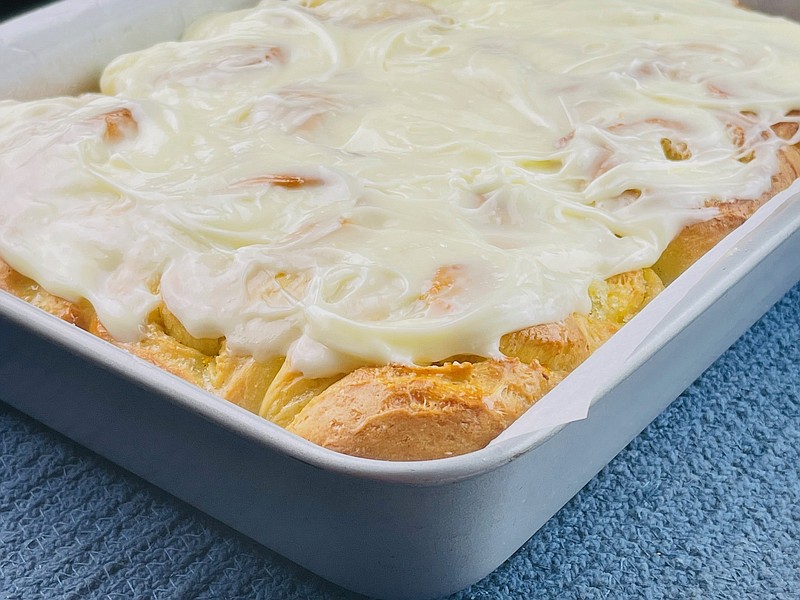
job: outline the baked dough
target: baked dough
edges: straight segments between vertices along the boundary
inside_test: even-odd
[[[338,374],[307,377],[283,355],[260,359],[230,348],[226,337],[195,338],[162,301],[147,317],[140,340],[114,339],[88,301],[65,301],[0,260],[0,288],[157,366],[269,420],[321,446],[354,456],[390,460],[426,460],[467,453],[484,447],[624,325],[668,284],[765,202],[800,177],[800,145],[789,143],[797,138],[799,112],[787,112],[787,122],[776,123],[762,135],[783,139],[770,189],[759,197],[724,201],[708,199],[709,218],[685,227],[650,268],[636,269],[594,281],[589,288],[590,311],[574,311],[561,320],[532,326],[502,336],[499,346],[502,356],[489,358],[469,352],[421,365],[392,363],[357,367]],[[142,133],[133,112],[126,107],[107,111],[96,123],[107,145],[122,144]],[[286,190],[322,185],[313,175],[273,174],[235,182],[234,186],[266,185]],[[432,304],[445,301],[454,276],[443,266],[419,301]],[[666,159],[677,162],[691,159],[691,148],[684,142],[665,138],[660,142]],[[370,22],[412,16],[427,10],[422,4],[397,2],[407,13],[386,15],[369,9],[360,16]],[[311,111],[298,126],[305,131],[315,129],[323,117]],[[275,46],[257,60],[279,62],[286,59]],[[609,169],[609,156],[597,164],[597,178]],[[280,290],[286,291],[299,284],[286,274]],[[637,190],[627,190],[635,201]],[[748,162],[753,156],[744,155],[741,162]],[[537,164],[536,169],[558,166]],[[734,138],[739,133],[732,124]]]

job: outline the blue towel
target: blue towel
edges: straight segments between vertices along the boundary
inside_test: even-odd
[[[800,286],[795,288],[509,560],[488,578],[453,596],[453,600],[509,598],[747,598],[800,598]],[[103,459],[0,403],[0,598],[73,598],[77,599],[168,598],[284,599],[297,598],[353,599],[358,597],[313,575]]]

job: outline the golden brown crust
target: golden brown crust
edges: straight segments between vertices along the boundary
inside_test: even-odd
[[[593,284],[589,291],[593,307],[588,315],[573,313],[560,322],[538,325],[505,335],[501,340],[500,351],[507,356],[515,357],[526,363],[537,361],[551,371],[569,373],[582,362],[663,289],[662,283],[652,270],[646,269],[621,274]]]
[[[479,363],[452,363],[442,366],[418,367],[390,366],[358,369],[314,398],[286,428],[323,447],[357,456],[393,460],[424,460],[466,453],[484,447],[553,386],[556,380],[549,371],[537,363],[525,364],[516,359],[486,361]]]
[[[800,175],[800,145],[787,146],[778,153],[779,169],[773,176],[771,189],[756,200],[740,200],[732,202],[710,202],[709,205],[719,209],[719,214],[712,219],[686,227],[668,246],[657,262],[653,265],[653,269],[667,286],[698,259],[731,232],[739,226],[769,199],[789,187]],[[773,129],[774,133],[784,139],[790,139],[797,133],[797,123],[779,123]],[[799,111],[792,111],[791,115],[797,115]]]
[[[43,289],[34,281],[22,275],[0,260],[0,289],[7,291],[16,296],[63,320],[85,329],[88,327],[90,308],[87,302],[81,305],[73,303],[53,295]]]
[[[210,363],[209,370],[211,376],[209,380],[211,391],[253,413],[258,413],[268,389],[284,363],[284,357],[275,357],[266,361],[258,361],[251,357],[238,356],[230,353],[225,343],[215,360]]]
[[[151,321],[146,324],[144,335],[140,341],[134,342],[123,342],[113,339],[94,313],[89,322],[88,331],[110,343],[122,348],[151,363],[200,387],[207,388],[206,381],[206,372],[212,359],[195,349],[180,342],[166,333],[161,325],[156,321]]]
[[[358,369],[310,400],[286,426],[288,430],[327,448],[359,456],[392,460],[420,460],[466,453],[483,447],[586,358],[663,289],[661,282],[650,269],[616,275],[605,282],[596,282],[590,290],[592,309],[588,315],[574,313],[561,322],[539,325],[503,336],[500,349],[510,359],[452,363],[428,367],[402,367],[391,365],[384,367]]]
[[[574,314],[561,321],[534,326],[505,335],[501,340],[500,350],[504,355],[516,358],[525,363],[530,363],[537,359],[544,366],[554,371],[571,371],[591,354],[590,341],[586,332],[586,328]]]
[[[281,368],[277,373],[263,397],[259,410],[259,415],[283,427],[289,424],[302,409],[315,397],[344,376],[344,374],[323,378],[309,378],[293,369],[288,362],[284,362]]]

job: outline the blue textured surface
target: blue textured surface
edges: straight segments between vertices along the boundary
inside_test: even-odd
[[[501,568],[478,584],[454,596],[453,600],[484,598],[800,598],[800,286],[794,289]],[[352,599],[357,597],[318,578],[0,403],[0,598],[305,598]]]

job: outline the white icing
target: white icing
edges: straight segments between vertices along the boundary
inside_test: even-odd
[[[308,375],[325,375],[370,363],[426,363],[459,354],[498,355],[498,339],[505,333],[589,309],[587,287],[592,280],[652,264],[680,229],[714,214],[704,201],[757,197],[769,189],[780,141],[768,128],[800,103],[800,25],[743,11],[722,0],[433,0],[418,3],[407,0],[267,0],[255,9],[208,17],[190,27],[183,42],[168,43],[115,59],[102,76],[100,94],[23,103],[0,101],[0,257],[54,293],[71,300],[88,299],[111,334],[122,340],[137,340],[146,317],[162,300],[195,337],[226,337],[232,350],[262,358],[284,353]],[[687,146],[692,158],[678,161],[666,159],[662,139]],[[125,108],[133,119],[110,125],[108,116]],[[733,126],[745,143],[734,144]]]

